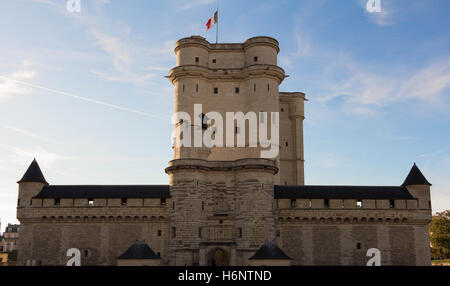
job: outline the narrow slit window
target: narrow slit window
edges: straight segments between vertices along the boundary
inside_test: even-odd
[[[157,235],[160,237],[162,235],[162,231],[160,230],[158,230]]]
[[[356,245],[356,249],[359,249],[357,250],[361,249],[361,244],[359,241]]]
[[[197,83],[196,85],[196,92],[198,93],[199,88]]]
[[[330,204],[329,206],[329,199],[324,199],[324,208],[329,208]]]
[[[254,92],[256,92],[256,84],[254,84]]]
[[[165,206],[166,204],[166,199],[165,198],[161,198],[160,203],[161,206]]]
[[[236,87],[235,89],[235,93],[238,94],[240,92],[239,87]]]
[[[214,94],[218,94],[218,88],[216,87],[214,87],[213,92]]]
[[[195,62],[198,63],[199,61],[199,57],[195,57]]]
[[[254,62],[258,62],[258,57],[256,56],[254,56]]]
[[[185,85],[183,83],[182,87],[182,91],[184,94],[185,90]]]
[[[127,205],[127,199],[126,198],[122,198],[121,201],[121,205],[123,206]]]

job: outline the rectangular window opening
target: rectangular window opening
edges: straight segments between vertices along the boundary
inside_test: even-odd
[[[357,206],[358,208],[362,208],[362,200],[357,200]]]
[[[389,208],[395,208],[395,200],[390,200],[389,203]]]
[[[324,199],[324,208],[329,208],[330,204],[329,206],[329,199]]]
[[[296,206],[296,199],[291,199],[290,202],[290,206],[291,208],[295,208]]]
[[[122,198],[121,201],[121,205],[124,205],[122,206],[127,205],[127,199],[126,198]]]

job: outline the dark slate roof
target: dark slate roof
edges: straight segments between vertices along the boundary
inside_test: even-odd
[[[118,259],[160,259],[160,257],[143,241],[137,241],[126,250],[123,254],[118,257]]]
[[[48,185],[50,186],[45,186],[35,198],[170,198],[169,185]]]
[[[415,163],[414,164],[404,182],[402,185],[402,186],[413,185],[431,185],[424,176]]]
[[[264,260],[268,259],[272,260],[291,259],[291,258],[284,253],[274,242],[266,241],[253,256],[248,259],[253,260]]]
[[[37,159],[34,159],[23,176],[21,180],[16,183],[29,182],[40,182],[46,184],[48,184],[36,160]]]
[[[310,185],[306,186],[292,186],[276,185],[274,189],[274,195],[275,199],[414,199],[413,197],[404,186],[320,186],[316,185],[314,186]]]

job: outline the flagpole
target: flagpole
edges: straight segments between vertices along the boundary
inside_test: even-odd
[[[217,9],[217,18],[216,33],[216,44],[218,44],[218,35],[219,23],[218,8]]]

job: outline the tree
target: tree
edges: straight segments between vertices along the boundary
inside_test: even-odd
[[[446,259],[450,258],[450,210],[445,211],[440,213],[436,213],[433,217],[429,227],[430,233],[431,252],[432,258]]]

